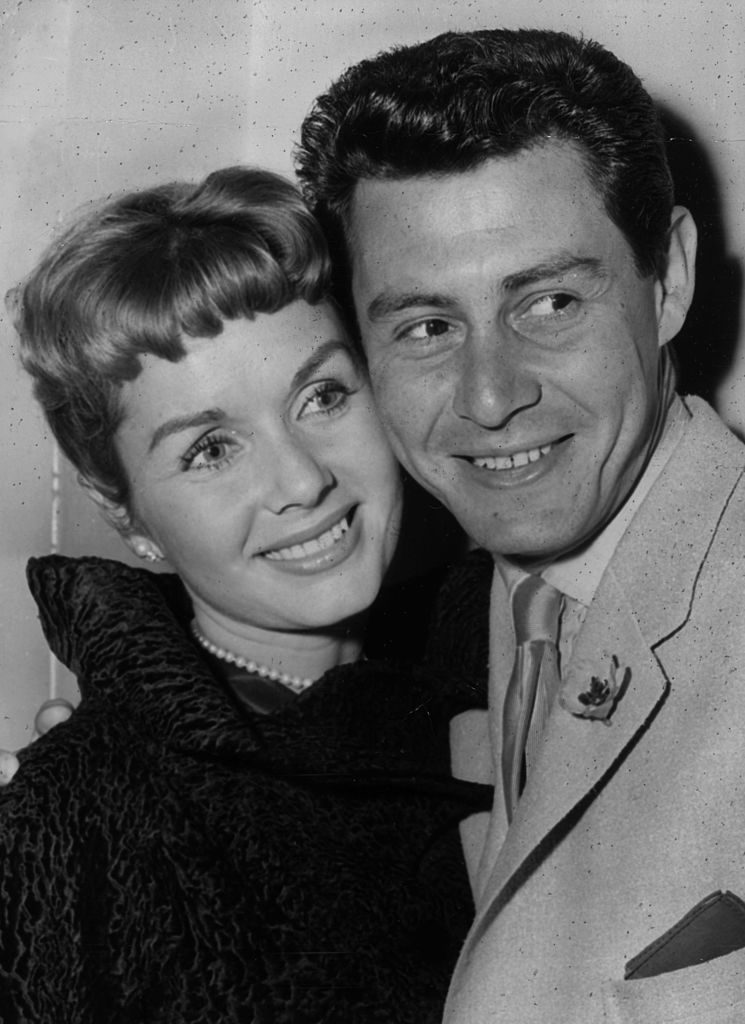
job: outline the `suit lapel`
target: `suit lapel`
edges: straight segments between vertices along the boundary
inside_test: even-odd
[[[500,892],[511,891],[530,861],[532,853],[590,793],[594,793],[605,777],[647,724],[665,698],[668,682],[628,606],[623,593],[611,573],[607,573],[602,588],[589,611],[567,672],[567,681],[580,691],[588,687],[591,674],[606,674],[612,654],[617,654],[623,671],[630,669],[628,684],[607,725],[603,721],[578,718],[555,703],[549,722],[541,755],[529,778],[515,817],[502,845],[484,892],[483,905],[494,904]]]

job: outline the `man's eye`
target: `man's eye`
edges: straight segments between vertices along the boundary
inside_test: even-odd
[[[564,312],[576,301],[574,297],[566,293],[557,292],[545,295],[533,301],[522,316],[543,317],[550,317]]]
[[[402,331],[399,336],[399,340],[414,341],[427,341],[431,339],[445,334],[451,329],[451,325],[447,321],[437,318],[432,318],[422,321]]]

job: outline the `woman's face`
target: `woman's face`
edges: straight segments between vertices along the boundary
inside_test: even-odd
[[[122,385],[124,419],[114,440],[131,485],[135,532],[129,542],[136,548],[144,539],[167,559],[186,585],[200,620],[211,619],[232,628],[241,623],[272,630],[320,630],[367,608],[377,593],[394,551],[400,521],[401,487],[398,468],[378,423],[366,377],[347,348],[344,330],[332,307],[297,301],[276,313],[226,322],[218,338],[186,340],[186,358],[174,363],[146,354],[139,377]]]

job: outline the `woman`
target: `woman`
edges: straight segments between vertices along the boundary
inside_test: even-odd
[[[472,697],[414,668],[363,660],[362,627],[396,548],[401,500],[399,475],[374,413],[365,375],[329,294],[329,263],[319,230],[290,184],[268,173],[235,168],[214,173],[198,186],[174,184],[118,199],[73,226],[47,254],[19,293],[17,322],[24,360],[51,427],[91,496],[137,555],[152,563],[166,558],[179,579],[101,560],[51,557],[30,561],[29,579],[51,647],[78,675],[83,698],[76,714],[30,747],[12,784],[0,794],[0,1020],[10,1021],[131,1022],[436,1022],[472,907],[456,828],[489,794],[449,777],[448,722]]]

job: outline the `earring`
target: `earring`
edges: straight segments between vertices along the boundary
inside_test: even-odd
[[[141,543],[136,545],[135,552],[137,556],[151,562],[156,562],[160,560],[160,556],[151,548],[147,544]]]

